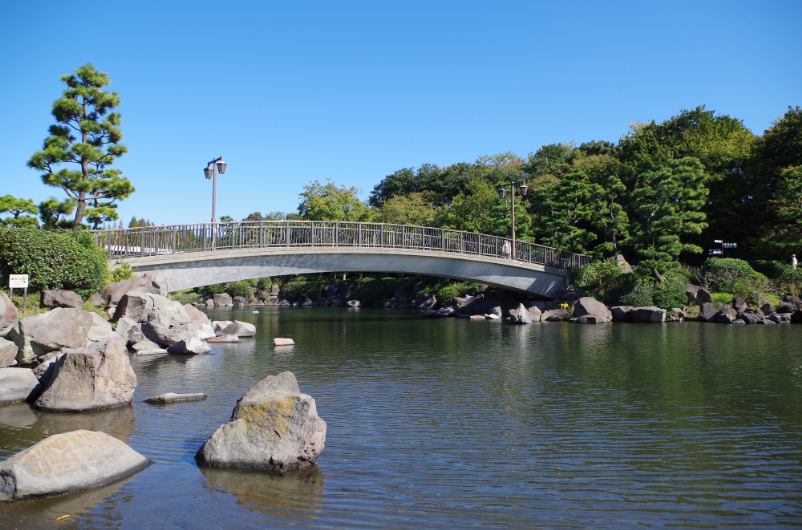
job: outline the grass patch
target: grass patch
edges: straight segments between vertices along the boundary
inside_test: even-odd
[[[190,289],[191,290],[179,291],[171,294],[170,298],[174,301],[177,301],[183,304],[190,303],[201,302],[203,297],[202,293],[194,292]]]
[[[776,308],[779,304],[782,298],[778,295],[769,293],[765,293],[764,295],[767,302],[774,308]]]
[[[725,293],[715,292],[711,293],[714,303],[722,304],[720,303],[729,304],[733,301],[734,295],[730,293]]]

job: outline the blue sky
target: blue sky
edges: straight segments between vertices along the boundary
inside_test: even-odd
[[[550,142],[616,140],[627,131],[628,121],[662,120],[699,105],[740,119],[758,135],[791,105],[802,105],[802,34],[799,30],[801,1],[558,2],[386,1],[360,2],[250,2],[172,1],[102,2],[63,1],[5,2],[0,23],[0,65],[5,74],[0,95],[2,165],[0,171],[1,193],[42,201],[49,196],[64,197],[61,190],[44,186],[25,161],[40,147],[53,120],[49,109],[65,87],[59,77],[88,62],[109,74],[121,100],[123,142],[131,151],[116,163],[138,190],[118,208],[126,226],[132,215],[161,224],[204,222],[211,218],[211,185],[201,173],[208,160],[223,154],[229,171],[218,179],[218,214],[241,218],[255,211],[295,211],[303,185],[314,179],[363,188],[363,198],[386,174],[427,162],[443,166],[509,150],[523,156]]]

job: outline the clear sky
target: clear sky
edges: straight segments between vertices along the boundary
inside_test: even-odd
[[[49,109],[65,87],[59,78],[87,62],[108,73],[121,99],[123,142],[131,151],[116,163],[138,190],[118,208],[125,225],[133,215],[161,224],[204,222],[211,218],[211,183],[202,176],[207,161],[223,154],[229,166],[218,180],[218,214],[240,219],[252,212],[296,211],[303,184],[331,177],[335,183],[363,188],[363,198],[386,174],[427,162],[445,166],[508,150],[523,156],[548,143],[599,140],[617,141],[631,121],[662,120],[699,105],[737,118],[758,135],[791,105],[802,105],[802,1],[693,1],[499,2],[459,1],[215,2],[200,0],[113,2],[3,0],[0,21],[0,65],[4,74],[0,96],[1,193],[40,201],[50,196],[64,198],[62,190],[46,187],[25,162],[41,145],[53,120]]]

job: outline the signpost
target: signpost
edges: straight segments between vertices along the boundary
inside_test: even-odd
[[[29,275],[25,274],[20,274],[16,275],[12,274],[9,277],[9,285],[11,298],[13,301],[13,288],[24,288],[24,301],[23,314],[27,313],[27,292]]]
[[[722,240],[714,240],[714,244],[721,247],[717,249],[709,249],[707,253],[711,256],[724,256],[724,249],[733,249],[737,248],[737,243],[726,243]]]

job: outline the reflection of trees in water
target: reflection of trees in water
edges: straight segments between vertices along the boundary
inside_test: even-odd
[[[268,515],[298,519],[314,519],[318,501],[324,490],[324,477],[317,465],[300,471],[283,475],[251,471],[205,468],[200,468],[204,476],[202,485],[213,494],[217,492],[225,492],[236,496],[237,504],[251,511],[257,511]]]

